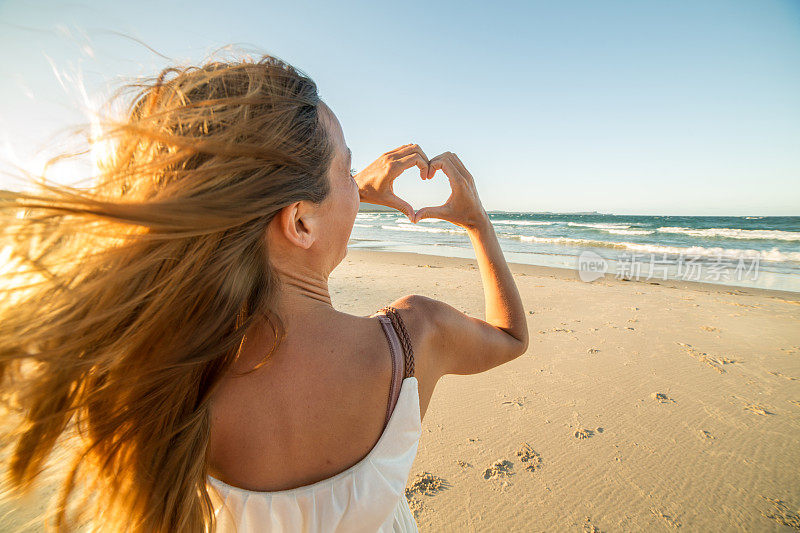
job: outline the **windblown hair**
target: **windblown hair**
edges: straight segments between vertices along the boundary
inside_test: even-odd
[[[63,531],[90,522],[112,531],[210,531],[214,528],[212,495],[206,487],[210,395],[239,354],[247,328],[265,316],[280,341],[283,330],[274,296],[279,281],[270,266],[265,234],[267,226],[279,209],[301,200],[319,203],[329,195],[328,170],[333,156],[314,81],[276,57],[266,56],[260,59],[213,62],[197,67],[166,69],[156,78],[130,85],[118,94],[127,107],[122,120],[108,121],[102,142],[111,143],[111,154],[91,186],[82,188],[42,182],[36,192],[0,192],[0,242],[9,258],[0,282],[0,441],[11,446],[5,461],[10,487],[20,493],[32,488],[57,451],[68,453],[54,510],[54,526]]]

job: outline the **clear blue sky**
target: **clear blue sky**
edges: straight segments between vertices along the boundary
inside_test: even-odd
[[[210,51],[230,43],[244,44],[280,56],[311,75],[342,123],[358,170],[389,148],[415,141],[431,156],[447,150],[456,151],[475,176],[486,208],[533,211],[597,211],[634,214],[800,215],[800,2],[763,0],[523,2],[516,3],[462,2],[421,3],[216,1],[212,2],[32,2],[0,0],[0,153],[30,163],[58,129],[82,121],[80,95],[68,78],[63,89],[53,72],[52,63],[63,77],[80,73],[91,98],[102,94],[104,82],[155,72],[168,62],[115,31],[140,40],[179,63],[200,61]],[[422,183],[410,173],[400,178],[397,188],[417,207],[447,197],[445,179]]]

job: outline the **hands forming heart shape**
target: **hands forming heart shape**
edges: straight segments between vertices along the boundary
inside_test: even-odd
[[[468,229],[473,228],[488,219],[479,197],[473,178],[456,154],[448,151],[429,160],[420,147],[415,144],[408,144],[385,153],[363,170],[354,176],[359,188],[361,202],[387,206],[402,212],[414,223],[426,218],[438,218]],[[424,207],[415,212],[410,204],[395,194],[393,190],[393,181],[406,170],[415,166],[419,168],[421,180],[431,180],[439,169],[449,178],[451,193],[446,202],[440,206]]]

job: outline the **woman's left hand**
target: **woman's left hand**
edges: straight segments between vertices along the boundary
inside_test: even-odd
[[[360,201],[367,203],[381,205],[396,209],[404,213],[410,220],[414,221],[414,211],[411,205],[394,194],[393,187],[393,181],[406,170],[414,166],[419,168],[422,180],[429,179],[429,162],[427,156],[417,144],[409,144],[397,148],[382,155],[362,171],[355,175],[354,178],[359,188]]]

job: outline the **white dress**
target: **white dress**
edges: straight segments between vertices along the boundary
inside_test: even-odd
[[[416,377],[405,377],[402,381],[397,399],[384,430],[375,446],[362,460],[341,473],[310,485],[282,491],[258,492],[235,487],[209,476],[207,485],[214,501],[217,531],[245,533],[268,532],[418,532],[416,523],[405,496],[405,488],[418,447],[421,431],[418,385]],[[393,358],[402,350],[395,334],[389,339]]]

